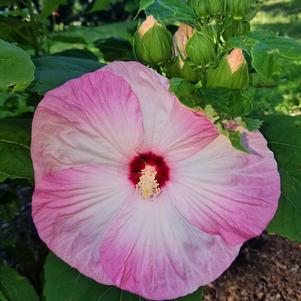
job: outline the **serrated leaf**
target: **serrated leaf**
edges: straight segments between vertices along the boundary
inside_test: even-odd
[[[19,275],[16,271],[11,268],[7,266],[0,266],[0,300],[9,301],[39,301],[39,298],[32,286],[26,278]]]
[[[30,146],[31,124],[31,120],[25,119],[19,119],[14,118],[10,119],[0,119],[0,180],[2,181],[8,178],[14,179],[21,178],[32,180],[33,176],[32,162],[30,155]]]
[[[269,232],[274,232],[286,237],[301,242],[301,236],[301,158],[301,116],[294,117],[283,115],[269,115],[263,118],[264,124],[261,130],[268,142],[269,147],[273,151],[278,164],[278,168],[281,178],[281,197],[278,209],[275,216],[268,227]]]
[[[29,90],[36,92],[41,95],[50,90],[61,85],[65,82],[69,80],[80,76],[85,73],[94,71],[103,65],[93,60],[80,58],[57,56],[47,56],[34,59],[36,67],[36,73],[35,80]]]
[[[29,55],[22,49],[16,46],[5,41],[0,39],[0,91],[7,92],[5,91],[11,90],[14,92],[23,90],[31,83],[34,78],[34,73],[35,67]]]
[[[43,291],[46,301],[64,301],[68,300],[77,301],[82,301],[89,298],[89,301],[152,301],[122,290],[114,286],[108,286],[102,285],[89,278],[82,275],[75,269],[71,267],[58,258],[54,254],[50,253],[47,257],[44,267],[44,289]],[[201,301],[202,295],[202,288],[190,295],[169,301]]]

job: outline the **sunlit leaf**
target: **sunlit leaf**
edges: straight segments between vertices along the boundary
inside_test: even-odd
[[[0,91],[6,91],[11,90],[15,92],[24,90],[31,82],[34,78],[34,72],[35,68],[33,64],[29,55],[22,49],[12,44],[6,42],[0,39]]]

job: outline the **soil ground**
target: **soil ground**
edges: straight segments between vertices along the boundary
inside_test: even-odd
[[[301,244],[285,239],[276,235],[270,235],[264,234],[260,237],[250,241],[242,247],[240,255],[230,268],[218,279],[207,287],[205,293],[204,301],[301,301]]]

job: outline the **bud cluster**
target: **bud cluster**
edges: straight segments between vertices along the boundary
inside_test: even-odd
[[[255,8],[261,0],[188,0],[187,4],[191,7],[198,19],[194,26],[187,24],[181,23],[173,35],[162,21],[155,19],[151,14],[139,25],[134,37],[134,49],[136,57],[142,62],[162,72],[169,77],[174,77],[183,78],[188,81],[212,88],[244,89],[248,87],[249,80],[248,67],[242,49],[232,49],[227,45],[231,37],[242,36],[247,34],[250,30],[250,20],[254,15]]]

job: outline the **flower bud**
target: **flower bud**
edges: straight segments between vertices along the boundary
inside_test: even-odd
[[[201,0],[188,0],[188,4],[193,10],[197,16],[201,18],[206,17],[207,17],[208,13],[208,8],[207,1],[205,0],[199,1]]]
[[[207,85],[210,88],[219,88],[240,89],[244,89],[248,87],[249,79],[248,66],[244,57],[242,50],[237,48],[232,50],[230,54],[222,58],[217,68],[212,70],[208,70]]]
[[[233,24],[224,31],[223,36],[226,41],[230,38],[234,36],[241,36],[245,35],[250,32],[250,24],[249,22],[241,21],[234,21]]]
[[[188,0],[188,4],[194,11],[197,16],[201,18],[218,16],[223,14],[224,6],[224,1],[222,0]]]
[[[199,66],[204,67],[215,60],[216,55],[214,46],[214,42],[212,38],[208,34],[201,32],[199,32],[195,31],[192,36],[189,40],[186,46],[186,51],[188,59],[195,64]]]
[[[182,60],[181,57],[178,57],[175,62],[172,65],[168,67],[166,71],[166,75],[169,77],[176,77],[183,78],[188,81],[193,82],[197,82],[200,80],[201,74],[200,70],[192,68],[190,65]]]
[[[175,56],[179,56],[183,59],[186,59],[187,56],[186,51],[186,46],[189,39],[190,39],[194,32],[194,29],[190,26],[184,23],[181,23],[178,29],[174,35],[173,40],[174,50]]]
[[[187,43],[193,34],[195,30],[190,26],[184,23],[181,23],[173,38],[174,42],[174,52],[176,57],[176,61],[166,70],[166,75],[169,77],[178,77],[183,78],[189,81],[196,82],[200,79],[200,71],[191,67],[186,61],[187,55],[186,51],[186,47]]]
[[[137,31],[134,36],[134,50],[137,57],[141,61],[146,64],[153,65],[158,65],[166,62],[171,59],[172,55],[172,37],[171,33],[167,30],[164,24],[158,21],[152,16],[148,16],[144,22],[140,25]]]
[[[248,11],[250,7],[250,1],[252,0],[226,0],[226,9],[235,20],[243,20]]]

